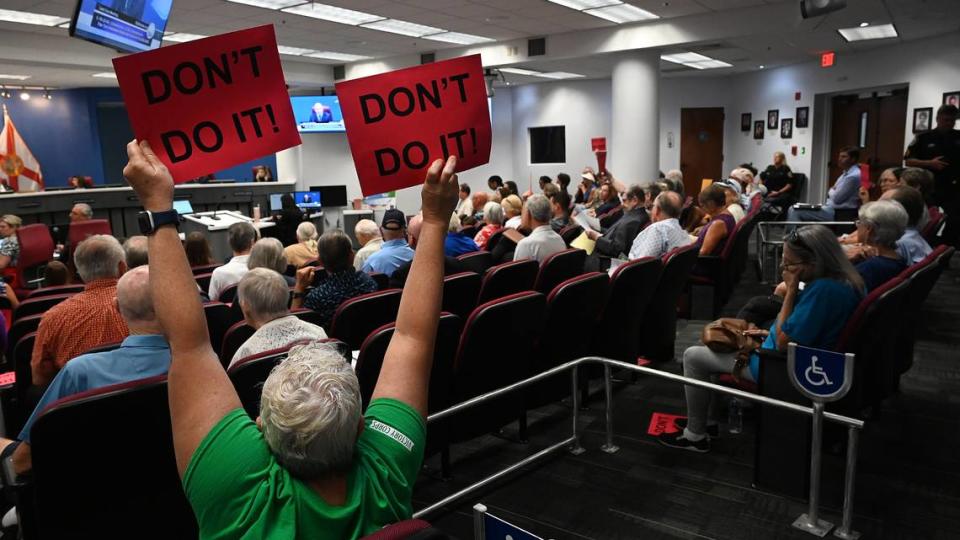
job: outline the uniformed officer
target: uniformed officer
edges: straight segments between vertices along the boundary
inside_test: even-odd
[[[960,131],[954,129],[959,109],[953,105],[943,105],[938,109],[935,129],[918,134],[908,146],[905,156],[905,165],[911,167],[920,167],[931,171],[935,179],[935,187],[934,198],[938,205],[942,207],[947,215],[948,226],[943,239],[948,243],[956,245],[960,232]]]

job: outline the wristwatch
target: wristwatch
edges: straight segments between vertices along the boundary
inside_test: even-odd
[[[175,209],[159,212],[143,211],[138,214],[138,223],[141,234],[146,235],[151,235],[160,227],[171,224],[175,225],[179,225],[179,214]]]

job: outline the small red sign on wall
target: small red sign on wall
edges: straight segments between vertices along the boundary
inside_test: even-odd
[[[821,54],[821,67],[825,67],[824,68],[833,66],[835,62],[835,52],[830,51]]]

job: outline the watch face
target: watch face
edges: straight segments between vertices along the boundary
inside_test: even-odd
[[[151,221],[150,216],[147,212],[142,212],[138,214],[138,223],[141,234],[147,234],[152,232],[152,225]]]

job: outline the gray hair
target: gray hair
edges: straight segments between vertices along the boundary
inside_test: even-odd
[[[541,223],[547,223],[550,221],[552,213],[551,205],[549,200],[546,196],[539,194],[534,194],[529,197],[526,202],[526,207],[531,218],[535,221]]]
[[[116,294],[119,310],[123,319],[129,323],[134,322],[152,322],[156,320],[156,316],[151,295],[149,277],[149,268],[145,266],[139,266],[127,272],[118,280]]]
[[[263,238],[255,243],[250,251],[247,267],[250,269],[259,268],[267,268],[282,274],[286,270],[288,262],[284,252],[282,243],[276,238]]]
[[[112,236],[106,235],[92,235],[79,244],[74,254],[74,262],[78,272],[83,281],[88,283],[100,279],[114,279],[120,276],[119,264],[125,261],[125,253],[118,240]]]
[[[859,292],[864,292],[864,281],[847,257],[833,232],[823,225],[808,225],[797,229],[785,238],[784,244],[803,261],[813,264],[814,268],[813,273],[814,279],[825,278],[831,278],[847,282]]]
[[[461,223],[459,217],[455,211],[452,215],[450,220],[448,224],[448,233],[455,233],[459,231]]]
[[[886,247],[894,247],[904,232],[908,223],[908,214],[902,205],[894,200],[879,200],[864,204],[859,210],[858,214],[859,220],[871,229],[870,237],[866,240],[870,243]]]
[[[316,240],[318,236],[317,230],[314,224],[308,221],[304,221],[298,226],[296,232],[297,240],[300,242],[306,242],[310,240]]]
[[[256,240],[258,236],[257,229],[251,224],[247,222],[239,222],[231,225],[228,230],[228,242],[231,248],[234,253],[243,253],[249,250]]]
[[[502,225],[504,220],[504,216],[502,207],[500,203],[491,201],[486,203],[484,206],[483,211],[484,220],[488,223]]]
[[[148,239],[146,236],[139,235],[128,238],[123,244],[123,248],[125,253],[125,258],[128,269],[136,268],[148,264]]]
[[[670,190],[682,195],[684,194],[683,172],[677,169],[671,169],[665,175],[665,180],[670,184],[671,188]]]
[[[354,229],[355,235],[359,240],[362,237],[368,241],[380,236],[380,229],[374,221],[367,219],[362,219],[357,222]]]
[[[260,321],[266,321],[288,314],[289,290],[288,286],[282,275],[275,271],[267,268],[254,268],[247,272],[240,281],[237,288],[238,299],[250,318]]]
[[[358,379],[350,364],[331,345],[315,342],[291,348],[287,359],[273,369],[263,386],[260,408],[260,416],[265,440],[279,463],[294,476],[303,479],[312,479],[350,470],[361,417],[361,399]]]
[[[85,217],[89,219],[93,217],[93,212],[92,208],[89,204],[85,203],[77,203],[72,207],[79,210]]]
[[[682,203],[679,194],[672,191],[664,191],[659,193],[654,201],[654,204],[662,213],[670,218],[679,218],[682,211]]]

